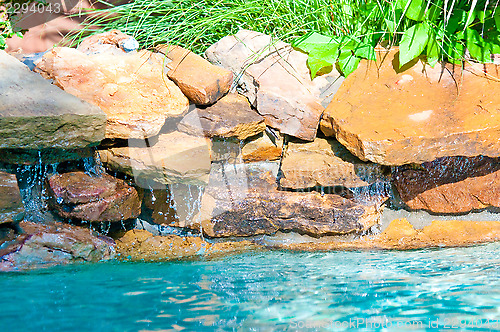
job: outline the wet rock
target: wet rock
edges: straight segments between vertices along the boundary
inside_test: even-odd
[[[134,177],[137,185],[143,188],[165,189],[165,184],[178,183],[205,185],[208,181],[208,175],[210,171],[210,141],[205,138],[192,136],[178,131],[159,135],[156,142],[137,140],[134,146],[104,150],[100,151],[101,160],[112,170],[121,172]]]
[[[164,74],[163,57],[159,54],[146,51],[118,54],[111,52],[87,55],[75,49],[58,47],[45,54],[37,64],[37,70],[67,92],[99,107],[107,114],[106,138],[121,138],[125,139],[134,138],[142,139],[153,136],[159,133],[167,118],[184,116],[188,109],[188,100],[174,83]]]
[[[277,137],[265,132],[254,137],[248,139],[245,143],[241,150],[241,155],[242,159],[246,162],[271,161],[280,159],[282,154],[284,139],[283,141],[283,136],[278,134]]]
[[[419,61],[410,68],[405,67],[399,70],[397,49],[390,52],[380,50],[377,54],[378,62],[362,60],[357,70],[348,77],[325,112],[320,129],[327,135],[334,136],[356,156],[363,160],[368,160],[385,165],[399,165],[432,161],[439,157],[460,155],[470,157],[480,155],[495,157],[500,156],[500,142],[498,133],[500,129],[500,113],[497,108],[500,103],[500,84],[497,66],[492,64],[480,65],[465,65],[463,71],[460,66],[438,65],[433,69]]]
[[[431,225],[426,226],[422,229],[416,229],[405,219],[398,219],[393,221],[385,231],[378,235],[372,236],[367,236],[351,241],[337,241],[308,243],[282,244],[275,246],[281,249],[307,251],[378,249],[385,249],[408,250],[438,247],[455,247],[466,246],[497,241],[500,240],[500,221],[478,221],[446,220],[432,221]]]
[[[334,70],[330,74],[311,81],[309,70],[306,65],[307,55],[292,49],[290,45],[282,42],[273,40],[270,36],[247,30],[240,30],[236,35],[225,37],[209,48],[205,54],[212,63],[220,65],[232,71],[236,75],[239,88],[239,92],[248,97],[251,103],[266,120],[266,124],[277,129],[282,133],[311,141],[315,138],[320,117],[324,109],[321,102],[325,95],[332,97],[342,81],[339,74]]]
[[[68,161],[73,161],[80,160],[84,158],[93,158],[94,154],[94,147],[87,147],[89,148],[71,149],[52,148],[48,149],[1,149],[0,157],[0,161],[8,164],[29,165],[37,163],[52,164]]]
[[[233,81],[233,76],[232,72],[221,67],[215,66],[206,60],[192,52],[177,46],[162,45],[156,50],[166,55],[166,57],[172,61],[166,66],[170,69],[167,74],[169,78],[173,80],[187,97],[195,104],[200,105],[206,105],[213,104],[225,95],[229,90]]]
[[[332,194],[323,194],[312,192],[305,193],[278,191],[276,181],[279,163],[248,163],[246,164],[214,164],[210,176],[210,182],[202,199],[201,211],[198,219],[201,224],[203,232],[209,237],[249,236],[261,234],[272,234],[278,231],[291,231],[309,234],[316,236],[332,234],[357,233],[365,231],[378,223],[380,216],[381,206],[385,198],[376,197],[370,202],[358,202]]]
[[[96,145],[104,138],[106,115],[97,107],[81,100],[55,87],[38,75],[32,72],[23,64],[3,51],[0,51],[0,70],[1,74],[0,83],[0,149],[39,149],[50,148],[73,149]]]
[[[115,243],[111,238],[93,235],[90,230],[61,223],[57,223],[52,225],[45,225],[28,222],[21,222],[20,225],[25,232],[7,245],[4,245],[0,252],[1,259],[0,266],[0,271],[17,271],[47,267],[78,262],[97,262],[114,258],[115,254]]]
[[[22,220],[24,216],[24,208],[22,200],[20,191],[18,186],[16,177],[14,174],[10,174],[6,172],[0,171],[0,224],[18,222]]]
[[[326,187],[340,186],[349,187],[359,187],[368,186],[377,182],[388,182],[391,180],[383,174],[383,170],[381,166],[376,164],[364,162],[355,157],[336,140],[328,139],[316,138],[314,142],[307,143],[299,142],[290,142],[283,157],[281,169],[283,175],[280,181],[280,185],[285,188],[302,189],[319,186]]]
[[[93,222],[113,222],[122,221],[137,217],[140,213],[141,205],[137,191],[132,187],[126,184],[123,180],[117,179],[107,174],[98,177],[94,177],[82,172],[71,172],[69,173],[54,175],[48,179],[52,203],[58,213],[61,217]]]
[[[117,251],[121,259],[128,260],[163,261],[170,260],[189,259],[210,258],[245,252],[259,248],[260,247],[249,241],[214,243],[210,243],[203,240],[199,237],[181,237],[176,235],[160,236],[154,236],[150,232],[143,230],[132,230],[127,232],[124,236],[117,240]]]
[[[479,157],[445,157],[415,166],[403,166],[396,168],[393,175],[395,185],[402,200],[412,209],[424,209],[434,213],[465,213],[476,210],[492,207],[500,208],[500,158]]]
[[[77,48],[78,51],[88,54],[95,54],[107,52],[126,53],[135,51],[140,47],[136,39],[119,31],[114,29],[103,33],[93,35],[86,38],[81,42]]]
[[[266,127],[264,120],[258,113],[251,109],[250,105],[245,97],[234,93],[225,96],[214,105],[206,108],[198,108],[186,115],[178,126],[179,131],[185,132],[193,135],[211,137],[215,136],[222,137],[235,137],[242,140],[260,133],[264,131]]]

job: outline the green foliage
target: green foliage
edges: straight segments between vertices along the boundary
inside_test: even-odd
[[[2,13],[0,13],[0,50],[4,50],[7,46],[6,43],[6,39],[15,36],[23,37],[21,32],[14,32],[11,25],[10,21],[7,19],[6,14],[4,18],[2,18]]]

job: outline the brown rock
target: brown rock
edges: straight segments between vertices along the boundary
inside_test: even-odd
[[[163,60],[161,55],[145,51],[124,54],[102,53],[91,55],[87,55],[74,49],[56,47],[46,54],[37,64],[37,70],[45,76],[54,80],[55,84],[70,93],[101,108],[107,116],[106,138],[137,138],[142,139],[153,136],[159,133],[167,118],[184,116],[188,109],[188,101],[176,85],[168,79],[164,73]]]
[[[210,177],[210,182],[202,199],[200,215],[198,219],[201,224],[203,232],[209,237],[249,236],[261,234],[272,234],[278,231],[291,231],[309,234],[316,236],[331,234],[358,233],[366,230],[378,223],[383,199],[379,197],[370,202],[361,203],[332,194],[304,193],[277,191],[276,179],[279,163],[254,163],[253,164],[213,165]]]
[[[51,225],[45,225],[28,222],[21,222],[20,225],[24,232],[17,239],[1,250],[0,254],[1,258],[0,271],[15,271],[47,267],[78,262],[97,262],[114,258],[115,254],[115,244],[112,239],[104,236],[95,236],[89,229],[58,223]]]
[[[114,29],[103,33],[93,35],[86,38],[78,45],[77,50],[84,53],[89,54],[94,54],[106,52],[112,52],[125,53],[137,50],[139,46],[137,41],[132,37],[123,33],[118,30]]]
[[[101,159],[110,169],[134,176],[137,185],[144,188],[165,189],[165,184],[178,183],[194,184],[203,185],[208,183],[208,175],[210,171],[210,141],[205,138],[197,137],[178,132],[159,135],[157,142],[137,141],[135,146],[126,147],[100,151]]]
[[[302,139],[311,141],[315,138],[319,120],[324,109],[320,102],[327,96],[331,98],[342,81],[339,73],[334,70],[330,74],[311,81],[309,70],[306,65],[307,55],[292,49],[290,45],[273,39],[269,36],[248,30],[240,30],[236,35],[225,37],[209,48],[205,54],[212,63],[218,64],[232,71],[238,79],[239,92],[247,96],[252,104],[266,120],[266,124],[277,129],[282,133],[291,135]]]
[[[198,105],[208,105],[214,103],[225,95],[229,90],[233,81],[233,76],[232,72],[226,69],[213,65],[206,60],[190,51],[177,46],[162,45],[156,49],[172,61],[167,65],[169,69],[167,76],[176,83],[189,100]]]
[[[29,68],[13,57],[0,50],[0,70],[1,74],[0,83],[0,149],[27,149],[38,150],[51,148],[68,149],[78,149],[98,144],[104,137],[106,115],[97,107],[81,100],[55,87],[38,75],[30,71]]]
[[[436,213],[464,213],[490,207],[500,207],[500,158],[479,157],[443,157],[431,162],[424,163],[419,166],[402,166],[397,168],[393,175],[395,185],[402,200],[412,209],[424,209]]]
[[[216,136],[223,137],[235,137],[242,140],[260,133],[264,131],[266,127],[264,120],[258,113],[251,109],[250,105],[245,97],[238,94],[228,94],[220,100],[214,105],[206,108],[198,108],[184,117],[178,126],[178,130],[194,135],[210,137]]]
[[[108,221],[115,222],[135,218],[140,214],[141,206],[137,191],[132,187],[128,186],[123,180],[117,179],[107,174],[97,177],[93,177],[83,172],[72,172],[49,177],[48,182],[52,197],[52,203],[59,215],[68,218],[94,222],[104,222]]]
[[[271,135],[266,132],[260,134],[254,138],[249,138],[245,143],[241,150],[241,155],[242,159],[246,162],[271,161],[280,159],[282,154],[283,146],[283,136],[279,135],[277,139]]]
[[[24,206],[22,200],[20,191],[17,182],[16,175],[0,171],[0,224],[14,222],[22,220],[24,213]]]
[[[284,176],[280,179],[280,185],[285,188],[302,189],[318,186],[327,187],[335,186],[354,187],[361,187],[370,185],[377,182],[386,182],[390,181],[383,173],[382,167],[376,164],[364,162],[355,157],[336,140],[328,140],[320,138],[316,138],[314,142],[304,143],[290,142],[283,157],[281,169]]]
[[[412,225],[405,219],[393,220],[385,231],[378,235],[372,236],[365,236],[359,239],[352,241],[339,241],[308,243],[290,244],[277,245],[280,249],[307,251],[378,249],[412,250],[416,249],[438,247],[456,247],[473,245],[483,243],[492,242],[500,240],[500,221],[462,221],[456,220],[442,221],[432,221],[431,225],[427,226],[422,229],[414,229]]]
[[[326,135],[334,136],[356,156],[363,160],[368,160],[385,165],[399,165],[431,161],[439,157],[461,155],[470,157],[480,155],[495,157],[500,156],[500,142],[499,138],[500,122],[500,81],[497,66],[492,64],[483,65],[487,74],[482,73],[483,66],[466,64],[463,71],[460,66],[438,65],[433,69],[419,61],[412,67],[406,66],[399,71],[397,48],[388,53],[381,50],[377,52],[378,62],[362,60],[357,70],[348,77],[325,112],[321,128]]]
[[[176,235],[160,236],[154,236],[149,232],[142,230],[130,230],[123,237],[117,240],[117,250],[119,255],[122,259],[129,260],[162,261],[169,260],[209,258],[238,253],[258,249],[258,246],[249,241],[217,243],[210,243],[203,240],[199,237],[181,237]]]

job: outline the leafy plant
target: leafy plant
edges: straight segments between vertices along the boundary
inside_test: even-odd
[[[12,38],[10,37],[17,36],[22,37],[22,33],[20,32],[14,32],[11,23],[8,18],[7,14],[4,10],[3,13],[0,7],[0,50],[4,50],[7,46],[6,41],[7,38]]]

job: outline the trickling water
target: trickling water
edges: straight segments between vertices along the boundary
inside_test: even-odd
[[[100,157],[96,150],[95,149],[92,157],[82,158],[83,163],[84,171],[88,174],[92,176],[98,177],[104,174],[105,173],[105,169],[102,164]]]

